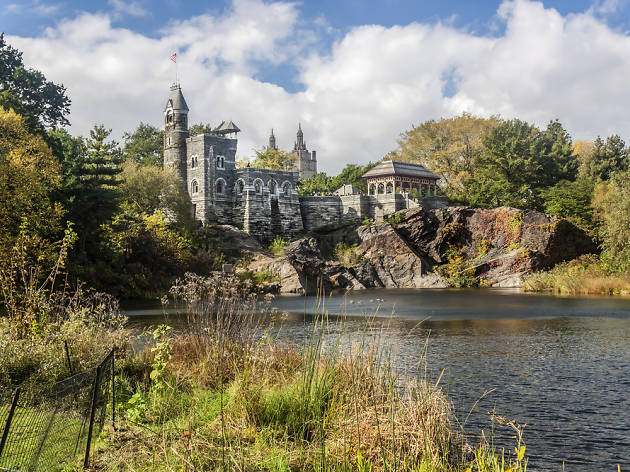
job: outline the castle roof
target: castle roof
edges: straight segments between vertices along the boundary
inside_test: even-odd
[[[214,129],[214,132],[218,134],[226,134],[239,132],[241,131],[231,120],[229,121],[224,121],[218,126]]]
[[[439,179],[440,177],[419,164],[389,160],[383,161],[367,172],[361,177],[366,178],[370,178],[394,175],[399,176],[420,178]]]
[[[170,89],[170,94],[165,108],[171,107],[176,110],[184,110],[188,111],[189,109],[183,95],[181,91],[181,87],[178,85],[173,85]]]

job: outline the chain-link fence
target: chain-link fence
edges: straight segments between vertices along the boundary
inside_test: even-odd
[[[74,375],[64,380],[43,388],[17,389],[0,394],[0,471],[17,471],[21,472],[42,471],[52,472],[59,470],[81,458],[86,467],[89,463],[90,452],[94,443],[93,438],[99,434],[108,416],[114,421],[115,402],[113,385],[114,377],[114,352],[113,349],[97,367]]]

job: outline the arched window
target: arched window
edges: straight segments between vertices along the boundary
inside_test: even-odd
[[[285,182],[282,187],[284,196],[290,196],[291,184],[287,182]]]
[[[244,183],[243,181],[239,179],[237,182],[236,186],[237,192],[238,194],[242,194],[244,190]]]
[[[377,194],[383,194],[384,192],[384,186],[381,182],[381,184],[378,184],[377,189]]]
[[[262,181],[261,181],[258,179],[256,179],[255,183],[254,181],[254,186],[256,194],[261,194],[262,192]]]
[[[388,194],[393,193],[393,184],[390,182],[386,184],[386,193]]]
[[[171,144],[171,138],[170,136],[166,138],[166,144],[169,145]]]
[[[216,182],[216,193],[221,194],[223,194],[225,186],[224,183],[223,179],[218,179]]]
[[[191,158],[191,166],[192,168],[196,168],[198,164],[198,157],[197,155],[193,155]]]
[[[172,123],[173,121],[173,115],[172,111],[169,111],[167,114],[167,120],[166,118],[167,123]]]
[[[194,194],[198,193],[199,189],[198,183],[197,180],[193,180],[192,182],[191,180],[191,193]]]
[[[271,195],[276,195],[277,185],[276,183],[273,179],[269,181],[268,184],[269,191]]]
[[[216,167],[219,169],[223,169],[224,167],[224,156],[217,156],[216,161]]]

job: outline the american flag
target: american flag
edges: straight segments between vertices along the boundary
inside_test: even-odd
[[[170,56],[170,60],[174,62],[176,62],[176,58],[177,54],[175,53],[174,53]]]

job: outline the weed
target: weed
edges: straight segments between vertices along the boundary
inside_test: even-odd
[[[333,250],[333,254],[337,261],[346,267],[350,267],[356,264],[361,261],[361,256],[357,254],[356,250],[359,245],[355,244],[349,246],[344,242],[340,242],[336,244]]]
[[[280,256],[285,254],[285,249],[289,242],[289,241],[285,239],[280,236],[276,236],[272,242],[269,246],[269,251],[275,256]]]

